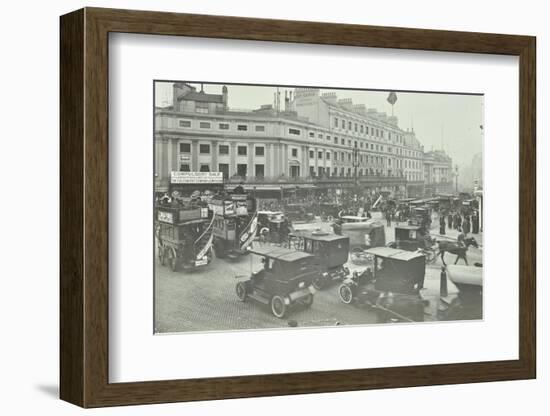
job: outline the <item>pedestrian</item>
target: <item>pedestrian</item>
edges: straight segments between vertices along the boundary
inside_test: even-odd
[[[445,229],[445,225],[446,225],[444,216],[442,215],[440,218],[440,228],[439,232],[441,235],[445,235],[446,234]]]
[[[462,228],[463,232],[465,235],[466,236],[470,233],[471,229],[471,227],[470,223],[469,216],[465,216],[464,223],[463,221]]]
[[[389,208],[385,210],[385,214],[387,222],[387,225],[388,227],[391,226],[391,213]]]
[[[472,217],[472,233],[474,234],[478,234],[479,232],[479,217],[477,211],[475,211]]]
[[[460,214],[458,212],[457,215],[457,219],[456,217],[457,221],[456,228],[457,230],[461,230],[462,226],[462,218]]]
[[[448,216],[448,228],[451,229],[453,228],[453,215],[451,211],[449,211]]]

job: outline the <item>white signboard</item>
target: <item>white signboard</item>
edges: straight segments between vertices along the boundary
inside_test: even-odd
[[[223,183],[223,172],[191,172],[171,171],[171,184],[221,184]]]

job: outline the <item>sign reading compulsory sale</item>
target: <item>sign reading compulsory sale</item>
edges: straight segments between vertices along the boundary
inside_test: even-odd
[[[223,172],[193,172],[171,171],[171,183],[174,184],[223,184]]]

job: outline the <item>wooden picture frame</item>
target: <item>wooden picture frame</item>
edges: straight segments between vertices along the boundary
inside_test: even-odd
[[[61,104],[60,231],[60,395],[62,399],[83,407],[91,407],[344,391],[536,378],[536,146],[535,139],[536,117],[536,41],[534,37],[524,36],[275,20],[91,8],[85,8],[60,17]],[[520,207],[519,316],[519,360],[347,370],[127,383],[108,383],[108,171],[108,36],[110,32],[307,43],[402,49],[511,55],[519,56],[520,186],[521,203]]]

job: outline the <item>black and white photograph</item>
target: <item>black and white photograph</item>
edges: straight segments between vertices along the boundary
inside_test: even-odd
[[[213,81],[158,80],[154,83],[154,189],[152,194],[154,218],[154,332],[158,334],[194,332],[257,330],[387,324],[416,324],[443,321],[483,320],[483,178],[484,96],[480,93],[403,91],[387,89],[341,89],[329,87],[237,84]]]

